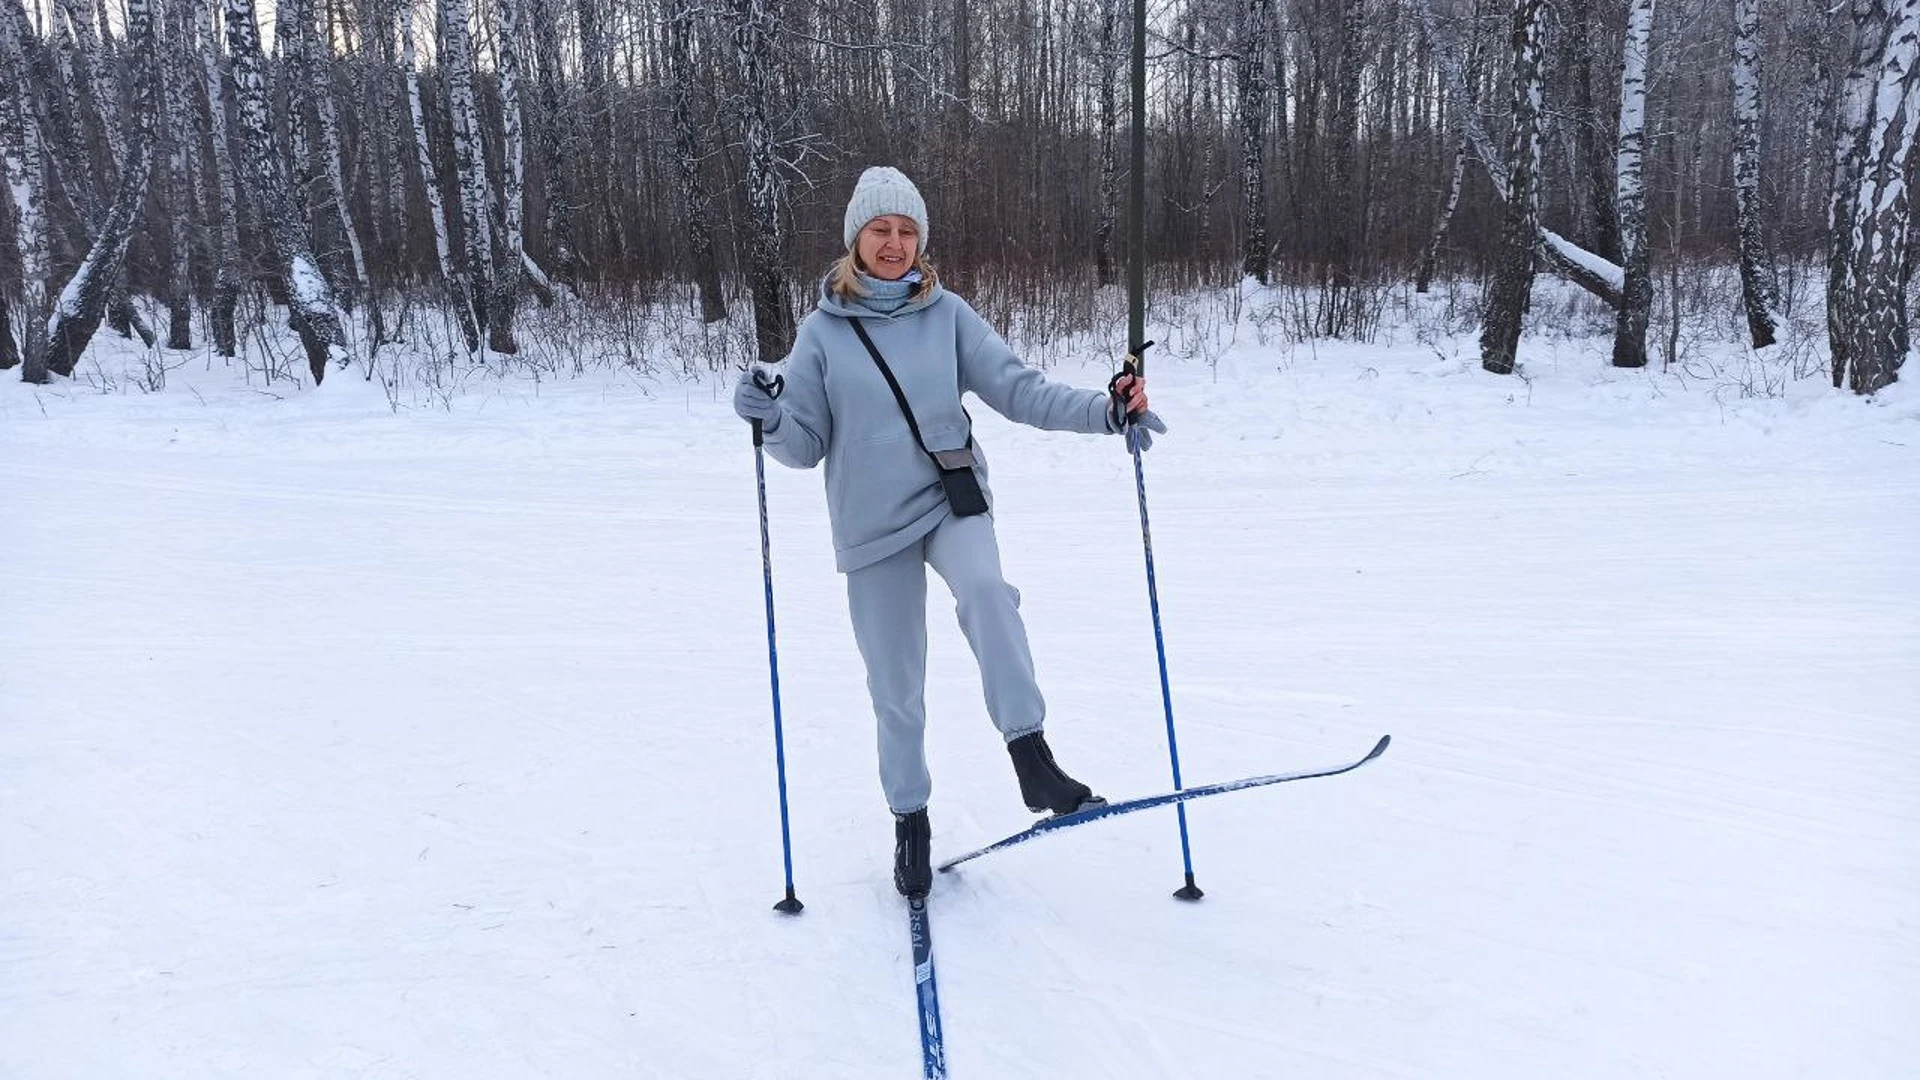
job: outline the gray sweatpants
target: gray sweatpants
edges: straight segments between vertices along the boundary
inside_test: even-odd
[[[1042,728],[1045,705],[1037,685],[1026,633],[1018,611],[1019,592],[1003,580],[996,538],[989,516],[950,517],[924,539],[877,563],[848,573],[847,582],[852,628],[865,664],[878,730],[879,771],[887,803],[898,814],[926,807],[932,785],[924,750],[924,690],[927,643],[926,602],[928,564],[944,579],[955,598],[959,623],[979,665],[986,706],[993,723],[1008,740]]]

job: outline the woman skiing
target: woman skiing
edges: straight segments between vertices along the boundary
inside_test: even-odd
[[[1103,393],[1054,384],[1018,359],[1003,340],[963,299],[941,288],[925,254],[929,232],[925,202],[914,184],[896,168],[874,167],[861,174],[845,213],[842,235],[848,250],[823,279],[817,307],[802,323],[778,381],[750,370],[735,387],[734,408],[742,418],[760,421],[767,453],[792,468],[810,468],[822,461],[837,566],[846,576],[850,614],[878,725],[879,772],[886,799],[896,818],[895,885],[910,899],[926,895],[931,883],[928,802],[932,785],[924,752],[927,565],[940,574],[955,597],[959,624],[979,664],[988,714],[1006,741],[1023,799],[1034,812],[1068,813],[1101,800],[1056,764],[1042,732],[1045,711],[1014,589],[1003,580],[985,471],[961,398],[969,391],[1010,420],[1049,430],[1116,434],[1133,422],[1142,448],[1166,428],[1148,408],[1144,380],[1123,373]]]

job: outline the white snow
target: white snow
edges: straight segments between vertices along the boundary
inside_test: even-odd
[[[1588,251],[1552,230],[1542,228],[1540,232],[1543,239],[1568,260],[1582,267],[1586,272],[1607,283],[1616,293],[1625,289],[1625,269],[1600,256]]]
[[[1146,460],[1181,763],[1189,783],[1338,762],[1393,733],[1388,756],[1353,775],[1206,800],[1189,811],[1202,904],[1179,905],[1180,849],[1171,812],[1126,817],[994,855],[937,882],[931,910],[953,1077],[1897,1078],[1920,1056],[1920,664],[1920,397],[1904,383],[1867,402],[1804,379],[1757,400],[1724,379],[1608,369],[1606,340],[1529,333],[1522,380],[1479,372],[1470,330],[1372,346],[1261,339],[1278,318],[1253,291],[1233,340],[1209,352],[1179,326],[1154,325],[1153,405],[1171,427]],[[30,1078],[900,1078],[919,1074],[913,984],[862,680],[828,543],[819,475],[768,467],[799,917],[774,915],[781,879],[752,452],[722,380],[610,373],[524,381],[476,366],[397,412],[192,358],[151,395],[115,381],[110,340],[87,354],[98,377],[42,389],[0,380],[0,822],[0,1076]],[[1165,789],[1168,769],[1130,463],[1116,441],[1015,429],[978,406],[1009,579],[1021,589],[1061,762],[1114,796]],[[929,685],[936,855],[974,846],[1028,823],[937,582]],[[1055,362],[1056,377],[1098,386],[1112,350],[1091,345]]]

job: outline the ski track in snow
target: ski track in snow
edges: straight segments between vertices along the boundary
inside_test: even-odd
[[[919,1069],[910,958],[860,671],[828,545],[818,474],[768,468],[795,864],[803,917],[783,919],[751,451],[720,384],[484,382],[441,411],[390,412],[380,391],[348,380],[270,401],[220,371],[180,372],[159,396],[0,386],[0,614],[0,1076],[26,1078],[908,1077]],[[1903,384],[1869,404],[1800,383],[1785,400],[1739,401],[1651,373],[1609,373],[1603,344],[1540,346],[1524,386],[1414,348],[1267,349],[1245,340],[1210,367],[1160,359],[1154,403],[1173,429],[1147,457],[1156,556],[1184,778],[1197,783],[1345,761],[1390,731],[1393,749],[1359,773],[1200,801],[1188,807],[1202,904],[1177,904],[1181,853],[1171,811],[1124,816],[999,853],[937,878],[931,907],[952,1076],[1428,1078],[1909,1076],[1920,1051],[1920,731],[1920,399]],[[1021,590],[1061,761],[1116,798],[1170,784],[1130,462],[1113,441],[1031,432],[974,409],[991,468],[1007,574]],[[1029,824],[937,579],[928,693],[936,860]],[[1066,364],[1055,376],[1097,386],[1099,365]]]

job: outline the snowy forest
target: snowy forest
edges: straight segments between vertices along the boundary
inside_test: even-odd
[[[838,252],[838,216],[851,178],[869,163],[895,163],[922,182],[938,232],[930,252],[948,281],[1024,310],[1083,325],[1125,261],[1129,23],[1119,5],[1064,0],[450,0],[220,0],[0,0],[0,150],[8,179],[0,222],[0,364],[34,383],[68,375],[99,330],[232,357],[252,326],[291,326],[315,379],[439,319],[469,353],[515,354],[528,305],[574,304],[564,319],[667,300],[708,323],[749,317],[759,358],[779,359],[819,269]],[[1565,277],[1614,313],[1614,365],[1647,365],[1652,316],[1742,318],[1755,348],[1774,342],[1787,306],[1812,306],[1833,383],[1867,395],[1894,381],[1907,348],[1911,249],[1906,181],[1920,117],[1919,0],[1162,0],[1149,22],[1145,239],[1156,291],[1230,285],[1247,278],[1306,290],[1300,335],[1366,341],[1389,291],[1444,280],[1474,287],[1483,368],[1513,372],[1535,274]],[[1703,271],[1738,266],[1739,289],[1696,288]]]

